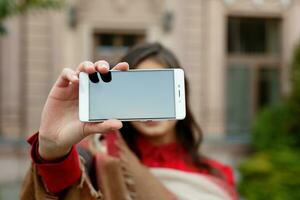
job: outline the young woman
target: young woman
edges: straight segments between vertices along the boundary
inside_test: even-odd
[[[51,91],[46,102],[42,115],[40,130],[28,140],[32,146],[31,155],[33,162],[31,169],[27,174],[21,194],[22,199],[43,199],[47,197],[66,199],[208,199],[212,200],[225,199],[237,199],[232,170],[227,166],[203,156],[199,152],[199,147],[202,141],[202,132],[192,115],[190,106],[187,102],[187,114],[185,120],[179,120],[139,122],[124,122],[122,128],[122,123],[117,120],[108,120],[102,123],[81,123],[78,118],[78,74],[82,71],[88,73],[107,73],[110,65],[105,61],[99,61],[95,63],[84,62],[79,65],[76,71],[69,69],[64,69]],[[155,68],[179,68],[180,65],[174,54],[159,44],[155,43],[140,45],[130,50],[113,69],[118,70],[138,69]],[[186,87],[186,97],[188,103],[188,87]],[[80,142],[76,149],[74,145]]]

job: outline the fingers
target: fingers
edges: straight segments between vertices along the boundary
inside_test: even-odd
[[[99,133],[103,133],[111,131],[120,129],[122,126],[122,122],[118,120],[112,119],[102,122],[98,123],[85,123],[84,129],[83,132],[84,137],[85,137],[92,134]]]
[[[89,74],[97,72],[96,71],[96,67],[95,69],[94,63],[93,63],[89,61],[85,61],[81,63],[80,63],[76,70],[79,75],[79,72],[84,72]]]
[[[122,63],[118,63],[112,70],[116,70],[125,71],[129,70],[129,64],[126,62],[120,62]]]
[[[109,71],[109,63],[107,61],[101,60],[99,62],[98,60],[95,64],[95,67],[97,71],[103,74],[108,73]]]
[[[104,74],[109,72],[110,67],[108,62],[104,60],[100,60],[94,63],[93,63],[89,61],[85,61],[79,64],[79,65],[76,70],[79,75],[80,72],[84,72],[89,74],[97,72]],[[125,71],[129,70],[129,66],[127,62],[121,62],[117,64],[112,70],[116,70]]]
[[[56,82],[56,86],[61,87],[67,87],[70,83],[70,82],[74,83],[78,83],[79,79],[78,78],[78,74],[77,76],[76,72],[69,68],[64,68],[61,73],[61,74]]]
[[[97,72],[99,72],[103,74],[108,72],[110,67],[108,62],[103,60],[101,60],[94,63],[93,63],[89,61],[85,61],[79,64],[79,65],[76,70],[79,75],[80,72],[84,72],[90,74]]]

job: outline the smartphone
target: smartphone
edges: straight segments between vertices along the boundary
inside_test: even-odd
[[[87,73],[81,72],[79,76],[79,119],[84,122],[90,122],[103,121],[109,119],[117,119],[123,121],[137,121],[160,120],[176,120],[184,119],[186,114],[185,99],[184,70],[175,68],[177,69],[147,69],[123,71],[112,70],[105,74],[96,73],[88,75]]]

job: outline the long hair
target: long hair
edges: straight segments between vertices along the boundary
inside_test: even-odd
[[[186,104],[186,116],[184,120],[179,120],[176,124],[176,137],[178,141],[183,147],[187,151],[191,158],[191,160],[187,162],[191,162],[200,169],[204,169],[208,170],[212,175],[217,173],[205,162],[206,158],[199,153],[199,148],[202,142],[203,136],[202,131],[200,127],[195,120],[193,115],[192,115],[189,103],[189,91],[188,82],[185,77]],[[146,43],[132,48],[128,52],[120,61],[124,61],[128,63],[131,69],[135,69],[141,62],[147,59],[152,59],[162,64],[168,68],[182,68],[178,60],[172,52],[164,47],[158,43]],[[139,151],[136,146],[135,141],[138,131],[128,122],[124,122],[122,127],[120,131],[124,139],[128,145],[131,150],[139,157],[140,155]]]

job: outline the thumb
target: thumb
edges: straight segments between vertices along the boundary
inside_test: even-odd
[[[120,129],[121,127],[122,129],[122,122],[118,120],[112,119],[101,122],[94,122],[84,123],[83,132],[83,136],[85,137],[89,135],[99,133],[103,133]]]

